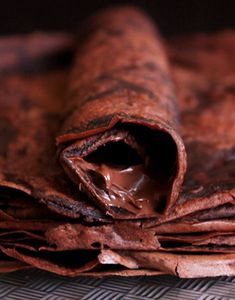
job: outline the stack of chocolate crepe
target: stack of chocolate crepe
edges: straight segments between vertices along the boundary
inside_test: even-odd
[[[0,271],[4,272],[33,267],[68,276],[83,275],[99,276],[114,275],[124,276],[170,274],[183,277],[235,275],[235,32],[229,31],[207,35],[199,34],[162,40],[155,26],[143,12],[131,7],[116,7],[97,14],[86,22],[76,37],[64,34],[34,33],[26,36],[4,37],[0,39],[0,261]]]

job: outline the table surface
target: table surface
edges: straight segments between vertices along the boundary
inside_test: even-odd
[[[26,270],[13,273],[0,275],[0,299],[3,300],[61,300],[74,300],[78,299],[95,300],[139,300],[158,299],[173,300],[188,299],[192,300],[196,299],[205,300],[235,300],[235,277],[224,277],[197,279],[180,279],[170,276],[146,277],[123,278],[113,277],[101,279],[97,279],[86,277],[66,278],[34,269],[30,270]]]

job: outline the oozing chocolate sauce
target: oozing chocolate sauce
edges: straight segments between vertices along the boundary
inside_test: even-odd
[[[127,201],[135,207],[141,209],[143,202],[147,202],[158,195],[154,195],[154,181],[152,180],[145,174],[143,166],[141,164],[124,168],[115,168],[102,164],[98,165],[96,170],[104,177],[106,184],[106,188],[108,192],[111,202],[122,201]]]
[[[90,163],[80,158],[77,162],[82,169],[92,176],[92,181],[95,185],[96,191],[99,194],[107,201],[108,205],[127,209],[130,212],[137,213],[141,211],[141,213],[148,213],[153,212],[154,208],[159,201],[161,195],[157,186],[156,180],[152,179],[147,173],[143,164],[140,164],[126,167],[118,166],[114,166],[103,164]]]

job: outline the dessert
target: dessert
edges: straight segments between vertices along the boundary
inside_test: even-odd
[[[234,275],[235,227],[234,217],[235,181],[235,145],[234,140],[235,124],[234,77],[235,61],[235,32],[231,31],[211,34],[195,34],[173,38],[163,41],[150,19],[136,8],[120,7],[106,10],[89,19],[81,29],[79,37],[63,34],[33,34],[21,37],[0,38],[0,51],[4,53],[0,58],[0,247],[1,255],[0,271],[4,272],[24,268],[35,267],[66,276],[84,275],[97,276],[119,275],[124,276],[172,274],[181,277],[196,277],[226,275]]]

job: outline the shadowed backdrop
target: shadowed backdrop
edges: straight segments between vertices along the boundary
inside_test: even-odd
[[[35,30],[70,30],[75,31],[81,21],[96,10],[111,4],[128,3],[136,4],[144,9],[151,14],[160,27],[161,32],[165,35],[170,35],[180,33],[198,31],[214,31],[225,28],[235,28],[235,1],[231,0],[145,0],[128,1],[88,0],[83,1],[73,0],[51,0],[45,1],[33,0],[26,0],[16,1],[11,0],[7,1],[1,1],[0,8],[0,34],[9,34],[23,32],[27,32]]]

